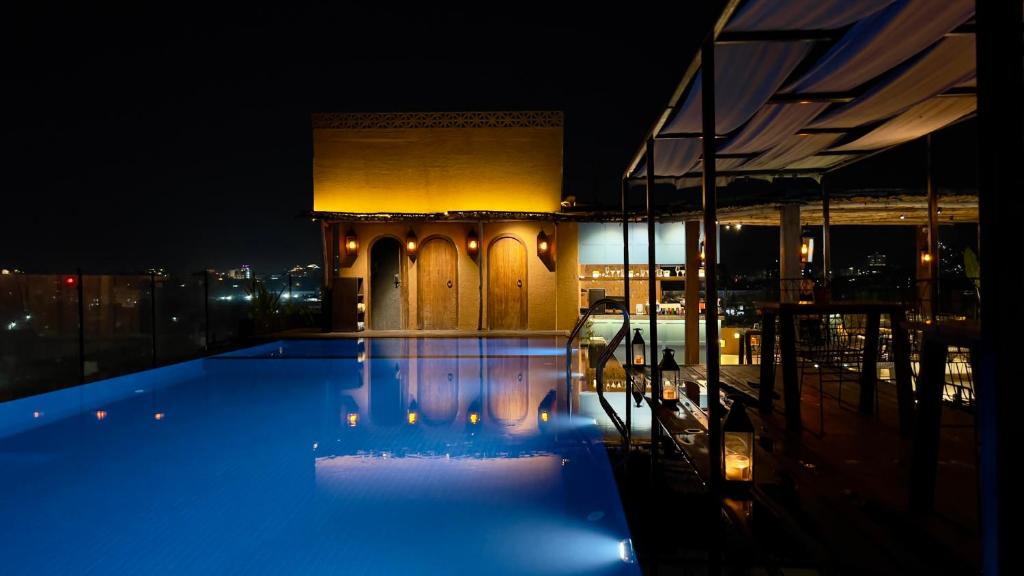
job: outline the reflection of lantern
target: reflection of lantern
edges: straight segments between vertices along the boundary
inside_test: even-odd
[[[722,426],[724,439],[723,454],[723,475],[727,484],[737,486],[749,486],[753,480],[754,452],[754,428],[746,412],[746,408],[740,400],[734,400],[731,408]]]
[[[348,426],[353,428],[357,426],[359,418],[359,414],[356,412],[347,413],[345,418]]]
[[[410,405],[407,411],[407,420],[408,424],[413,425],[417,424],[418,418],[418,405],[415,399],[410,404]]]
[[[631,345],[633,358],[632,363],[634,367],[643,368],[646,364],[646,344],[641,334],[641,330],[637,328],[632,339]]]
[[[674,358],[674,350],[665,347],[659,366],[662,381],[661,400],[665,403],[673,405],[678,401],[678,390],[681,383],[681,373],[680,368]]]

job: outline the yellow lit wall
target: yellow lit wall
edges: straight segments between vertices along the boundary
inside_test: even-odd
[[[519,222],[484,223],[480,240],[481,252],[476,262],[466,254],[465,237],[471,229],[478,230],[476,223],[423,222],[419,223],[361,223],[343,224],[341,229],[354,231],[360,241],[357,255],[350,266],[339,269],[342,277],[362,277],[367,280],[364,290],[367,307],[367,328],[372,328],[372,290],[368,283],[370,273],[369,250],[375,240],[384,236],[391,236],[403,241],[409,231],[413,229],[421,245],[427,238],[438,236],[448,238],[454,243],[458,256],[457,272],[458,298],[458,330],[474,330],[478,329],[478,319],[482,317],[482,328],[487,331],[487,249],[493,239],[500,235],[512,235],[525,242],[527,253],[528,330],[571,330],[578,316],[579,301],[577,224],[573,223]],[[418,264],[403,256],[402,324],[405,329],[416,329]],[[556,269],[550,272],[537,255],[537,235],[543,229],[556,246]]]
[[[313,211],[363,213],[430,213],[450,211],[487,211],[554,212],[560,209],[562,177],[562,148],[563,130],[561,125],[519,123],[511,126],[453,127],[392,127],[395,123],[385,123],[383,127],[324,127],[332,124],[315,121],[313,133],[314,155],[313,171],[314,193]]]

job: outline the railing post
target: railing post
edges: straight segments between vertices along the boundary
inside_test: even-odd
[[[80,267],[77,271],[77,279],[78,317],[78,333],[79,355],[80,382],[84,383],[86,378],[85,369],[84,314],[84,298],[83,275]]]
[[[153,368],[157,366],[157,318],[156,309],[155,272],[151,271],[150,276],[151,315],[151,331],[152,337],[151,342],[152,364]]]
[[[209,352],[210,346],[209,295],[209,270],[204,268],[203,275],[203,284],[204,304],[203,308],[204,314],[204,351]]]

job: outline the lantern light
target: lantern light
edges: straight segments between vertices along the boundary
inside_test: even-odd
[[[814,238],[806,236],[801,238],[800,255],[801,263],[805,264],[813,261],[814,253]]]
[[[925,250],[921,250],[921,263],[924,264],[928,264],[932,261],[932,257],[929,251]]]
[[[479,254],[480,248],[480,243],[479,238],[475,230],[470,230],[466,237],[466,250],[470,258],[475,260]]]
[[[734,398],[731,408],[723,423],[722,428],[724,440],[723,444],[722,473],[727,487],[740,488],[748,488],[753,482],[754,460],[754,428],[746,412],[746,408],[741,399]]]
[[[659,371],[661,376],[662,382],[661,398],[662,402],[674,407],[678,400],[678,391],[681,384],[681,373],[680,368],[674,358],[674,350],[666,347],[663,352],[663,356],[659,364]]]
[[[633,361],[632,363],[635,368],[643,369],[646,365],[646,343],[642,336],[640,328],[636,328],[631,343]]]
[[[359,420],[359,416],[358,412],[350,412],[346,414],[345,419],[348,426],[353,428],[357,426]]]
[[[550,271],[554,271],[555,267],[555,249],[554,242],[549,238],[543,229],[537,234],[536,247],[538,257]]]
[[[77,282],[77,278],[74,276],[67,276],[64,278],[64,282],[67,286],[71,287],[75,286]]]
[[[349,229],[344,238],[344,247],[345,255],[351,257],[357,254],[359,246],[358,238],[354,230]]]
[[[414,231],[410,229],[405,239],[405,245],[407,254],[411,260],[415,260],[416,255],[418,248],[418,241],[416,235]]]

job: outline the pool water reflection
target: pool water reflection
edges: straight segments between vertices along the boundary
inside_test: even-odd
[[[639,574],[638,566],[620,559],[629,537],[609,464],[593,419],[565,418],[564,362],[557,339],[396,339],[279,342],[213,358],[4,404],[0,417],[18,422],[0,428],[0,513],[5,529],[0,544],[5,574],[85,573],[106,574],[256,573],[265,574]]]

